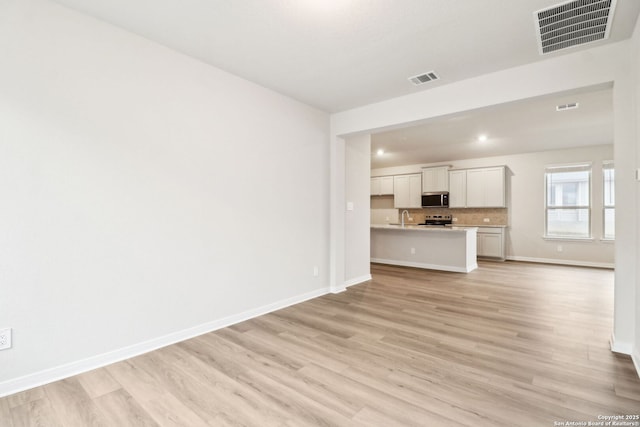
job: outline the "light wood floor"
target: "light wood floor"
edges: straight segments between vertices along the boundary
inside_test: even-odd
[[[612,327],[613,273],[607,270],[515,263],[481,263],[479,269],[467,275],[378,265],[372,265],[373,281],[349,288],[345,293],[329,295],[98,370],[0,399],[0,427],[43,426],[237,426],[553,426],[555,421],[597,421],[598,415],[640,415],[640,382],[628,357],[610,353],[608,341]]]

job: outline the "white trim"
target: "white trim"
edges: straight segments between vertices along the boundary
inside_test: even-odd
[[[636,350],[631,354],[631,358],[632,360],[638,376],[640,379],[640,349],[636,348]]]
[[[344,279],[345,258],[344,254],[345,250],[345,217],[343,209],[343,204],[346,200],[345,185],[346,169],[345,140],[335,135],[332,131],[329,143],[330,177],[329,200],[329,276],[330,292],[337,293],[344,291],[345,289],[343,285]],[[331,129],[334,125],[330,123]]]
[[[247,320],[327,294],[328,288],[322,288],[276,302],[179,331],[106,353],[93,356],[88,358],[5,381],[0,383],[0,397],[6,396],[46,384],[96,369],[170,345]]]
[[[394,265],[427,269],[463,273],[467,273],[474,270],[478,268],[477,263],[470,264],[468,268],[452,266],[421,263],[406,261],[392,260],[376,258],[372,258],[370,262],[376,263]]]
[[[368,281],[372,280],[372,278],[371,274],[367,274],[369,275],[365,275],[351,279],[348,280],[344,282],[344,284],[345,288],[362,283]]]
[[[612,352],[629,355],[632,355],[633,345],[629,342],[623,342],[616,340],[613,331],[610,337],[610,348]]]
[[[640,379],[640,349],[634,347],[632,343],[628,342],[621,342],[616,340],[613,331],[610,338],[610,348],[612,352],[628,355],[630,356],[637,374]]]
[[[538,258],[531,257],[513,256],[507,256],[506,259],[512,261],[517,261],[538,263],[553,264],[575,266],[590,267],[610,269],[614,269],[615,265],[614,263],[608,263],[594,262],[584,261],[570,260],[560,259]]]
[[[586,162],[570,163],[566,163],[552,164],[545,166],[545,173],[569,172],[578,171],[591,171],[593,165],[593,161],[584,161]]]
[[[559,241],[580,242],[593,242],[595,238],[591,237],[573,237],[551,236],[547,236],[546,235],[542,236],[543,239],[549,241]]]

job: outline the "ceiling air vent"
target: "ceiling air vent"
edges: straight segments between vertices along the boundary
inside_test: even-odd
[[[411,77],[408,79],[415,85],[421,85],[425,83],[437,80],[439,80],[439,78],[435,73],[434,71],[430,71],[422,74]]]
[[[573,103],[571,103],[559,105],[556,106],[556,111],[564,111],[578,108],[579,107],[579,103],[575,102]]]
[[[538,35],[538,45],[541,55],[570,47],[589,43],[608,38],[615,8],[616,0],[572,0],[533,13]]]

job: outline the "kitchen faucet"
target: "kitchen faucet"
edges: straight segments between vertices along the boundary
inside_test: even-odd
[[[401,224],[404,229],[405,224],[404,221],[404,215],[406,212],[407,216],[407,219],[410,219],[410,215],[408,211],[409,210],[403,210],[401,216]]]

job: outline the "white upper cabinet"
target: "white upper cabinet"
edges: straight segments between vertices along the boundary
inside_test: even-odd
[[[438,167],[422,168],[422,193],[445,192],[449,191],[449,166],[440,166]]]
[[[370,181],[370,195],[372,196],[381,194],[380,193],[380,178],[371,178]]]
[[[422,174],[413,174],[411,175],[399,175],[394,177],[394,208],[421,208],[422,180]]]
[[[505,186],[505,169],[502,165],[498,167],[482,168],[450,171],[449,175],[450,181],[450,193],[449,197],[450,207],[506,207]]]
[[[466,207],[466,193],[467,195],[466,185],[467,177],[466,179],[467,170],[457,170],[449,172],[449,208],[457,208]]]
[[[381,195],[393,195],[394,193],[394,177],[392,176],[387,176],[385,177],[381,177]]]
[[[505,169],[504,167],[496,167],[494,168],[489,168],[485,169],[484,177],[483,177],[485,185],[484,206],[489,207],[506,207]]]
[[[483,207],[485,194],[484,171],[481,169],[473,169],[471,170],[467,170],[466,199],[466,207]]]
[[[505,167],[496,167],[476,169],[471,169],[467,171],[467,207],[505,207]]]
[[[371,178],[371,195],[394,195],[394,176],[385,176],[383,177],[377,177]]]

